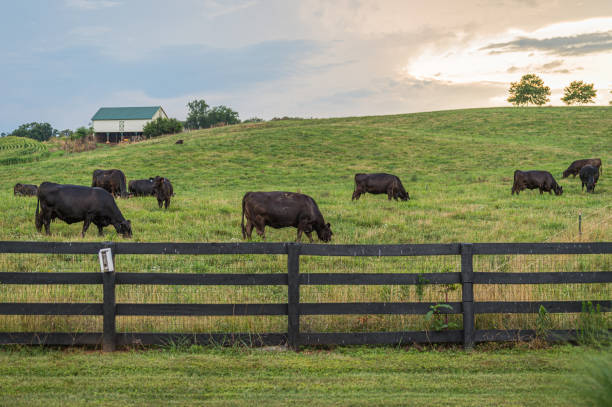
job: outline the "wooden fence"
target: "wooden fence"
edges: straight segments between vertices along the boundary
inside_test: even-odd
[[[344,344],[461,343],[468,349],[478,342],[525,340],[533,339],[535,332],[531,330],[475,330],[475,314],[510,313],[537,313],[541,304],[550,313],[577,313],[582,311],[582,301],[488,302],[474,302],[473,284],[549,284],[612,283],[612,271],[515,273],[509,272],[474,272],[473,255],[527,255],[612,254],[612,242],[588,243],[473,243],[398,245],[339,245],[279,243],[93,243],[19,242],[0,242],[0,253],[75,254],[97,255],[100,249],[111,248],[113,255],[227,255],[246,254],[287,256],[287,273],[261,274],[217,273],[213,274],[94,272],[10,272],[0,269],[0,284],[98,284],[103,286],[103,303],[0,303],[0,315],[103,315],[103,332],[89,333],[0,332],[0,344],[99,345],[109,352],[119,346],[165,344],[175,341],[205,344],[228,344],[238,341],[255,346],[287,344],[294,349],[302,345]],[[463,315],[463,330],[342,333],[300,333],[300,315],[381,314],[426,314],[435,303],[422,302],[314,303],[300,303],[300,286],[307,285],[419,285],[425,278],[428,284],[462,284],[462,302],[449,302],[450,308],[442,312]],[[288,302],[280,304],[158,304],[116,303],[115,290],[117,284],[160,285],[287,285]],[[287,333],[252,334],[238,333],[216,334],[120,333],[116,332],[116,316],[239,316],[287,315]],[[300,273],[300,256],[461,256],[461,271],[423,274],[407,273]],[[551,339],[574,340],[577,332],[569,330],[551,331]],[[612,310],[612,300],[591,301],[606,311]]]

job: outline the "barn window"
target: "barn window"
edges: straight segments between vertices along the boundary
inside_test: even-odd
[[[119,131],[122,131],[120,132],[124,131],[124,125],[125,121],[123,120],[119,120]]]

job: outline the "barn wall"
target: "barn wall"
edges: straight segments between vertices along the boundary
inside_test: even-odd
[[[142,132],[145,124],[151,120],[124,120],[124,127],[122,131],[119,127],[119,120],[97,120],[93,122],[94,132],[99,133],[103,133],[110,132],[108,133],[121,132]]]

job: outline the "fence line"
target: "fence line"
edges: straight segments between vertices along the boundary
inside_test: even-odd
[[[564,254],[612,254],[612,242],[576,243],[473,243],[394,245],[330,245],[287,243],[126,243],[0,242],[0,253],[71,254],[98,254],[100,249],[110,248],[114,255],[221,255],[246,254],[287,256],[287,274],[209,274],[90,272],[66,273],[0,272],[0,284],[91,284],[103,286],[103,303],[0,303],[0,315],[103,315],[103,333],[0,332],[0,344],[99,345],[106,351],[113,351],[118,346],[140,344],[162,344],[177,340],[198,343],[228,344],[238,342],[256,346],[285,343],[294,349],[302,345],[333,344],[461,343],[469,349],[476,343],[490,341],[526,340],[536,336],[533,330],[475,330],[475,315],[498,313],[537,313],[541,305],[550,313],[576,313],[582,311],[582,301],[478,302],[474,302],[474,284],[529,284],[612,283],[612,271],[520,273],[474,272],[473,255]],[[424,331],[349,333],[300,333],[300,315],[381,314],[426,314],[435,303],[420,302],[304,303],[300,301],[300,285],[416,285],[425,280],[430,284],[462,284],[461,302],[448,302],[449,308],[439,312],[449,314],[463,314],[463,329],[436,332]],[[142,304],[116,303],[116,288],[117,284],[164,285],[287,285],[287,304]],[[116,316],[238,316],[243,315],[287,315],[287,333],[273,334],[269,333],[257,334],[233,333],[221,334],[117,333]],[[357,273],[300,273],[300,256],[461,256],[461,272],[417,274],[383,273],[379,274]],[[550,339],[572,340],[576,338],[576,331],[558,330],[550,332]],[[591,301],[605,311],[612,311],[612,300]]]

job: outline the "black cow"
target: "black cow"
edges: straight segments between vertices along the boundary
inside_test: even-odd
[[[118,208],[112,195],[102,188],[71,185],[65,185],[47,182],[43,182],[38,189],[38,198],[35,221],[36,228],[40,232],[44,223],[46,235],[50,233],[50,222],[58,218],[69,224],[83,221],[82,237],[84,237],[89,226],[92,222],[98,227],[99,235],[103,234],[103,227],[113,225],[117,232],[129,239],[132,235],[131,222],[125,219]]]
[[[27,196],[35,196],[37,195],[38,187],[35,185],[29,184],[25,184],[17,183],[14,187],[14,195]]]
[[[571,163],[569,167],[563,172],[563,178],[569,177],[568,176],[573,174],[574,178],[578,175],[580,171],[584,166],[589,165],[596,167],[598,170],[598,172],[601,171],[601,163],[602,165],[601,159],[597,158],[592,159],[585,159],[577,160]]]
[[[128,185],[130,194],[134,196],[150,196],[155,195],[153,191],[153,186],[154,178],[150,177],[152,178],[147,179],[135,180],[131,180]]]
[[[105,189],[114,196],[120,196],[123,198],[128,198],[128,191],[126,187],[126,178],[123,172],[117,169],[105,170],[96,169],[93,173],[92,182],[92,187],[99,187]]]
[[[301,236],[304,231],[312,244],[313,240],[311,234],[314,229],[320,241],[327,242],[331,241],[332,233],[329,223],[325,223],[324,219],[316,203],[310,196],[298,193],[277,191],[273,192],[247,192],[244,196],[242,202],[242,223],[241,223],[243,239],[250,238],[254,227],[260,236],[265,240],[265,226],[270,226],[274,228],[297,227],[297,242],[301,241]],[[246,228],[244,222],[245,214],[247,221]]]
[[[163,202],[165,210],[169,207],[171,198],[174,194],[172,185],[169,179],[162,177],[156,176],[153,181],[153,193],[156,197],[158,202],[159,208],[161,208]]]
[[[555,195],[562,195],[563,191],[561,186],[559,186],[551,174],[546,171],[524,171],[516,170],[514,173],[514,182],[512,188],[512,195],[516,192],[517,196],[521,190],[528,189],[539,189],[541,195],[545,191],[549,192],[554,191]]]
[[[176,141],[175,144],[184,144],[184,141],[181,139],[180,139]]]
[[[587,193],[589,192],[593,193],[597,182],[599,177],[599,168],[591,165],[587,165],[582,167],[579,174],[582,184],[582,189],[583,191],[586,184],[587,189]]]
[[[360,195],[365,193],[380,194],[387,194],[389,201],[393,198],[396,200],[399,198],[404,201],[406,201],[411,198],[405,190],[400,180],[397,176],[391,174],[381,173],[365,174],[359,173],[355,175],[355,188],[352,196],[352,200],[359,199]]]

